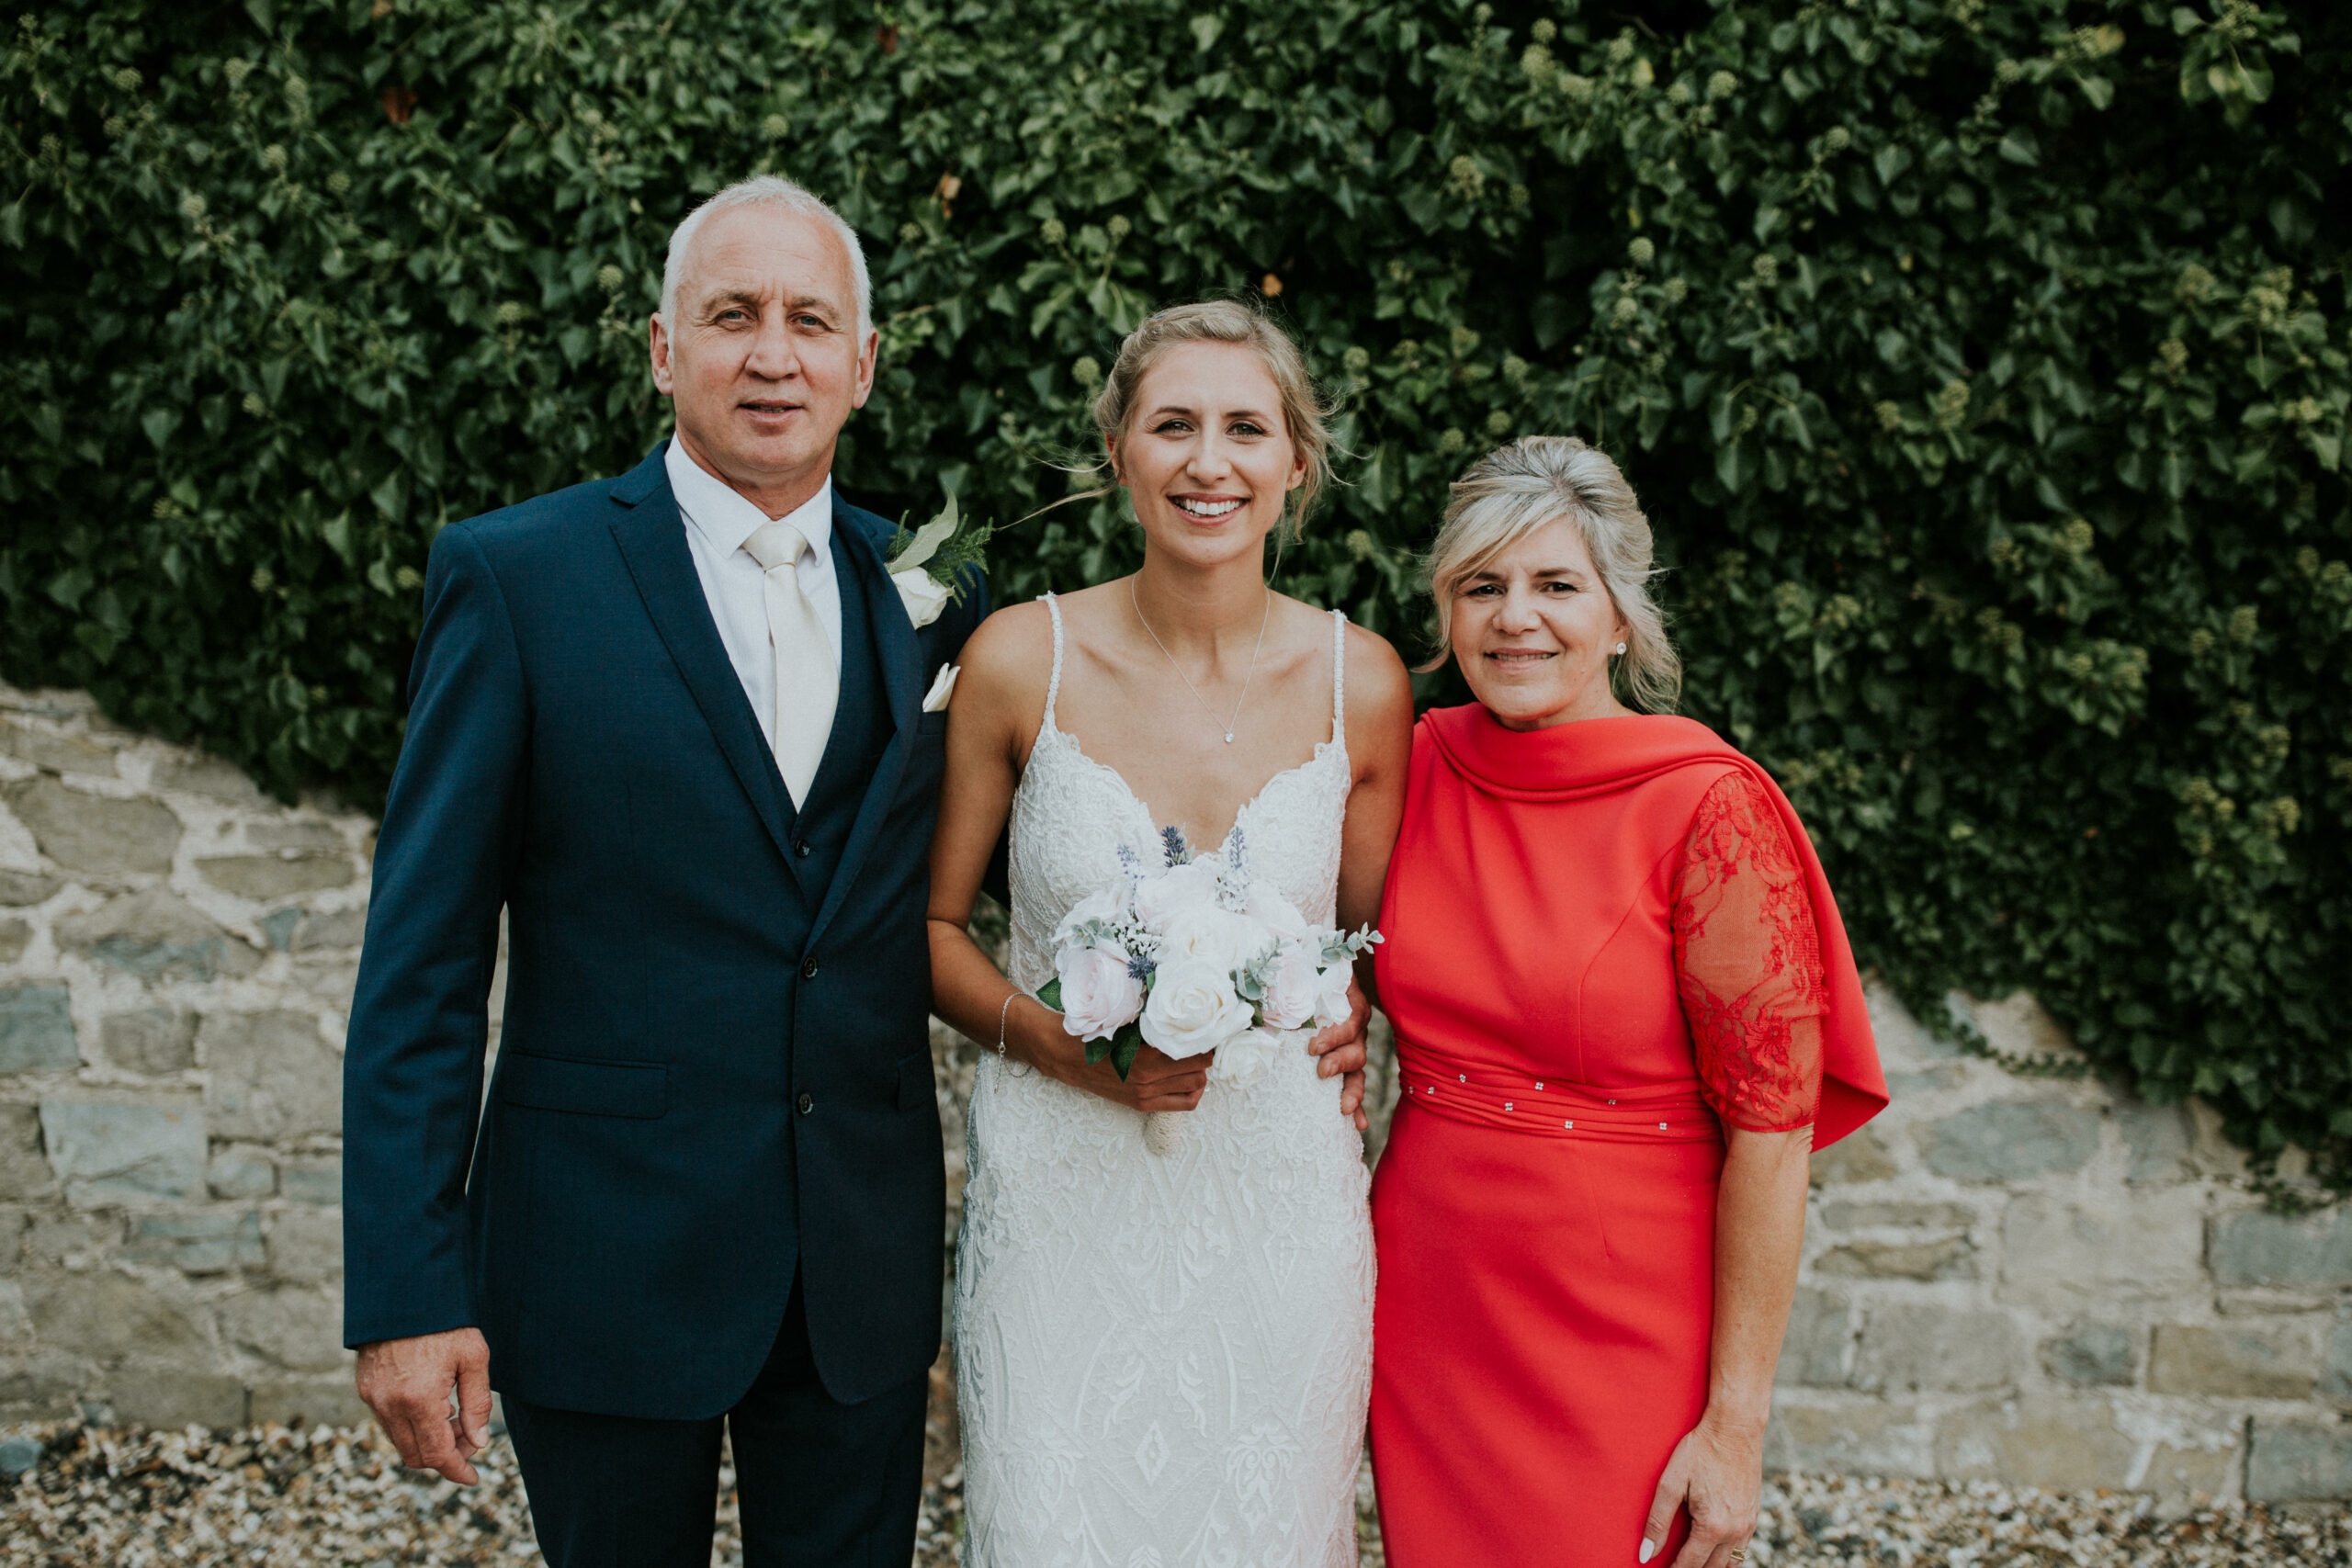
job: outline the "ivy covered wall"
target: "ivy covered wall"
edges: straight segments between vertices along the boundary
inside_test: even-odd
[[[2352,215],[2352,15],[2318,0],[1815,0],[1472,6],[1450,0],[1155,0],[723,6],[708,0],[59,0],[14,21],[0,62],[0,673],[91,690],[119,720],[209,746],[285,789],[322,781],[372,802],[395,759],[424,554],[442,523],[632,464],[664,431],[642,348],[667,229],[698,197],[752,170],[785,171],[833,199],[866,238],[886,343],[877,396],[850,428],[839,477],[866,504],[928,514],[945,487],[985,517],[1018,517],[1063,493],[1087,399],[1121,333],[1157,304],[1220,290],[1269,298],[1345,400],[1346,488],[1283,562],[1283,585],[1412,645],[1425,633],[1412,571],[1452,476],[1488,444],[1523,431],[1579,433],[1620,458],[1657,521],[1693,713],[1770,765],[1816,830],[1860,949],[1917,1007],[2030,985],[2093,1054],[2157,1097],[2210,1096],[2261,1156],[2296,1140],[2341,1177],[2352,1138],[2352,518],[2344,475],[2352,327],[2344,267]],[[1133,563],[1134,535],[1109,505],[1058,511],[994,547],[1005,596],[1099,578]]]

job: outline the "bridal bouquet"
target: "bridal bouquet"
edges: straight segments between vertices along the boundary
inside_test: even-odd
[[[1178,828],[1163,829],[1161,860],[1154,865],[1123,848],[1119,875],[1069,910],[1052,935],[1057,977],[1039,990],[1039,1000],[1063,1013],[1067,1032],[1084,1040],[1088,1063],[1109,1059],[1123,1080],[1144,1043],[1179,1059],[1216,1050],[1212,1082],[1236,1084],[1249,1080],[1276,1057],[1290,1032],[1343,1022],[1351,1013],[1348,985],[1355,958],[1383,939],[1368,926],[1352,934],[1311,925],[1275,888],[1248,873],[1245,838],[1238,829],[1220,851],[1194,855]],[[1154,1113],[1147,1121],[1147,1145],[1161,1155],[1173,1148],[1177,1125],[1170,1113]]]

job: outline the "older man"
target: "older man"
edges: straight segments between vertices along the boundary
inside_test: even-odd
[[[838,432],[870,392],[878,344],[857,237],[825,204],[788,182],[764,177],[720,192],[677,228],[650,339],[654,381],[675,403],[676,436],[633,470],[447,527],[433,546],[405,746],[388,803],[346,1059],[346,1340],[359,1349],[358,1387],[409,1462],[469,1483],[497,1387],[551,1563],[637,1567],[708,1563],[721,1432],[730,1427],[751,1562],[825,1564],[907,1561],[918,1496],[927,1368],[938,1351],[943,1177],[928,1043],[924,886],[946,715],[924,698],[986,609],[977,580],[950,605],[899,592],[884,568],[891,525],[839,499],[829,479]],[[509,916],[511,972],[497,1070],[482,1100],[485,1009],[502,908]]]
[[[911,1553],[928,1369],[938,1349],[944,1181],[928,1045],[926,866],[943,760],[945,674],[987,607],[977,578],[956,602],[885,571],[890,525],[838,499],[829,479],[839,431],[870,391],[878,345],[857,237],[823,202],[786,181],[761,177],[721,191],[678,226],[650,334],[653,379],[675,403],[676,436],[632,471],[450,526],[434,544],[404,748],[388,804],[345,1065],[346,1341],[359,1349],[358,1388],[410,1463],[468,1483],[500,1389],[546,1556],[560,1568],[707,1568],[722,1433],[731,1438],[751,1564],[902,1564]],[[497,1072],[481,1096],[486,1010],[501,908],[510,923],[510,976]],[[1318,1040],[1343,1070],[1363,1066],[1357,1027]]]

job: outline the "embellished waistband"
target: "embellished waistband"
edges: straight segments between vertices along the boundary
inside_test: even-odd
[[[1400,1066],[1399,1105],[1471,1124],[1533,1134],[1624,1142],[1714,1142],[1723,1139],[1721,1122],[1692,1082],[1631,1090],[1595,1090],[1584,1086],[1505,1074],[1494,1068],[1432,1060],[1430,1053],[1415,1051],[1413,1064]]]

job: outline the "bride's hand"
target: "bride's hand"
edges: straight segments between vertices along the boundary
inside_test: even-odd
[[[1091,1065],[1085,1061],[1084,1043],[1065,1032],[1061,1015],[1031,999],[1014,1001],[1007,1032],[1009,1051],[1047,1076],[1132,1110],[1146,1112],[1193,1111],[1202,1099],[1214,1051],[1177,1061],[1148,1044],[1140,1049],[1124,1082],[1107,1059]]]

